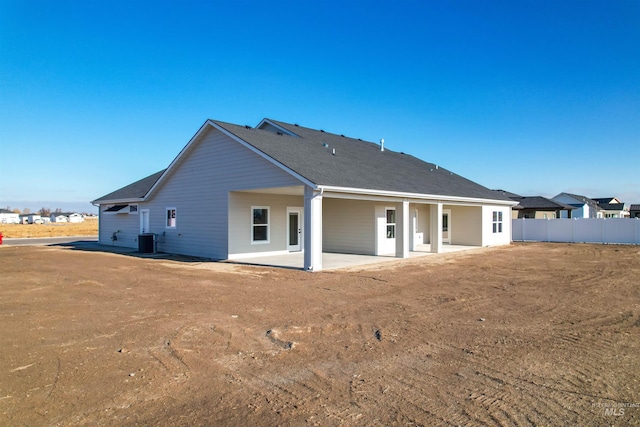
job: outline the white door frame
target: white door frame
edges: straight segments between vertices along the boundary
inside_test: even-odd
[[[291,252],[302,252],[304,247],[303,218],[304,207],[287,207],[286,224],[287,235],[286,238],[287,250]],[[291,245],[291,226],[290,221],[292,213],[296,213],[298,217],[298,240],[296,245]]]
[[[451,209],[443,209],[442,213],[443,217],[447,215],[447,233],[445,238],[444,230],[441,230],[442,234],[443,232],[442,238],[442,242],[445,243],[451,244],[452,228],[452,220]],[[443,222],[443,228],[444,226],[444,220]]]
[[[140,217],[140,234],[145,233],[149,233],[149,219],[150,213],[149,209],[141,209],[139,213]]]

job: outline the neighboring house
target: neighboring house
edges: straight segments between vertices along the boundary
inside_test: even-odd
[[[385,149],[383,143],[377,144],[264,118],[255,129],[208,119],[167,168],[93,201],[99,208],[99,243],[137,248],[139,234],[152,233],[158,235],[158,251],[217,259],[238,259],[261,255],[304,252],[304,269],[315,271],[322,270],[322,251],[331,252],[408,257],[410,251],[428,243],[430,252],[441,252],[444,244],[479,246],[509,245],[511,240],[511,208],[515,202],[454,173],[406,154]]]
[[[84,217],[82,214],[76,213],[71,213],[69,214],[68,215],[68,221],[71,223],[79,223],[84,222]]]
[[[50,221],[56,223],[70,222],[69,221],[67,215],[63,213],[52,213],[50,216]]]
[[[40,214],[28,214],[27,216],[29,225],[30,224],[40,224],[44,223],[44,222]]]
[[[19,224],[20,222],[20,215],[19,213],[15,213],[9,210],[5,209],[0,209],[0,223],[9,224]]]
[[[624,203],[618,199],[614,197],[609,197],[605,198],[596,198],[592,199],[597,203],[599,208],[598,217],[609,218],[624,218],[629,217],[629,211],[625,210]]]
[[[640,204],[631,204],[630,207],[629,211],[631,219],[632,218],[640,218]]]
[[[571,217],[576,218],[597,218],[599,210],[598,203],[591,199],[584,196],[564,192],[557,195],[550,200],[576,208],[571,213]],[[569,218],[568,213],[562,212],[562,218]]]
[[[84,216],[78,213],[63,213],[57,212],[51,214],[50,217],[51,222],[62,222],[77,223],[84,222]]]
[[[495,190],[507,196],[514,201],[518,202],[518,205],[513,208],[513,219],[521,218],[542,219],[553,219],[565,217],[571,218],[571,211],[575,209],[573,206],[568,205],[551,200],[541,196],[521,196],[514,193],[510,193],[502,190]]]

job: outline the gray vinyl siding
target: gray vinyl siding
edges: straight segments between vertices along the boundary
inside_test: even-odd
[[[209,128],[183,155],[180,161],[171,168],[171,175],[166,177],[151,199],[138,207],[150,209],[150,232],[160,234],[158,250],[162,252],[198,256],[215,259],[226,259],[228,255],[229,191],[291,186],[302,184],[298,180],[260,156],[214,128]],[[176,228],[166,228],[166,211],[169,207],[177,209]]]
[[[375,203],[368,201],[364,201],[324,198],[323,203],[323,251],[330,252],[362,254],[373,255],[375,251]]]
[[[451,209],[450,225],[451,239],[451,244],[456,245],[461,245],[482,246],[482,207],[460,206],[443,205],[443,209]]]
[[[241,192],[232,192],[229,196],[229,204],[231,215],[229,222],[229,254],[257,253],[287,250],[287,228],[288,224],[287,207],[304,209],[304,198],[300,196],[291,196]],[[269,243],[252,243],[252,210],[254,206],[269,207]]]
[[[105,214],[104,211],[107,207],[107,205],[100,206],[99,225],[99,244],[121,247],[138,248],[138,237],[140,229],[140,218],[139,214]],[[113,241],[112,238],[114,232],[116,232],[117,240]]]

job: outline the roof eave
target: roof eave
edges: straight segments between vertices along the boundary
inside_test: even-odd
[[[97,199],[93,201],[89,202],[93,205],[115,204],[120,203],[134,203],[143,202],[145,198],[129,198],[125,199],[104,199],[106,200]]]

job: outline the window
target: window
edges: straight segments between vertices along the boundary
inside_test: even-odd
[[[176,228],[176,221],[177,219],[176,208],[167,208],[166,211],[166,228]]]
[[[129,213],[132,214],[137,214],[138,212],[138,205],[136,204],[131,204],[133,205],[129,205]]]
[[[503,212],[501,211],[493,211],[493,233],[502,233],[503,227]]]
[[[269,207],[252,207],[252,243],[269,243]]]
[[[386,208],[386,238],[390,239],[395,238],[396,220],[396,213],[395,209]]]

